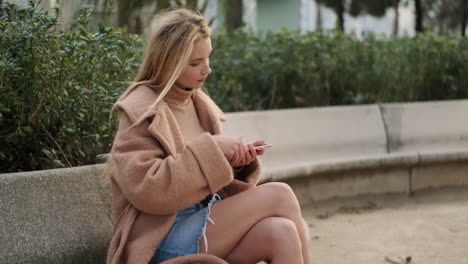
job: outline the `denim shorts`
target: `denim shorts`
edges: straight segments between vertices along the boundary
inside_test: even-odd
[[[195,254],[200,252],[199,245],[199,240],[203,237],[205,244],[204,252],[207,252],[208,248],[208,242],[205,233],[208,220],[213,223],[213,221],[209,218],[211,207],[212,205],[221,200],[218,194],[214,194],[211,200],[206,207],[200,203],[195,204],[178,212],[174,223],[169,231],[161,241],[156,249],[154,254],[149,263],[150,264],[157,264],[170,259],[191,254]]]

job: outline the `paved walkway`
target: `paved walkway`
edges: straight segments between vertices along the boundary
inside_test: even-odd
[[[344,263],[369,264],[387,263],[432,264],[461,264],[468,263],[468,188],[450,188],[452,189],[431,190],[417,193],[411,197],[400,195],[369,196],[345,200],[336,200],[303,206],[303,216],[309,223],[312,234],[310,248],[312,259],[311,263],[340,264]]]

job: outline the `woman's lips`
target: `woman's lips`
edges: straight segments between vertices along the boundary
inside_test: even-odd
[[[201,82],[205,82],[206,78],[203,79],[197,81]]]

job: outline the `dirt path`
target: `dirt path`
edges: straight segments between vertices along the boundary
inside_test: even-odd
[[[450,189],[433,190],[417,193],[411,197],[399,195],[369,196],[345,200],[336,200],[303,206],[303,216],[309,223],[311,229],[312,237],[310,248],[313,263],[338,264],[344,263],[369,264],[387,263],[434,264],[463,264],[468,263],[468,188],[452,188]]]

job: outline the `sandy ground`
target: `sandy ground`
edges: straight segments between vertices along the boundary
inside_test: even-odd
[[[403,195],[392,195],[366,196],[350,199],[339,199],[307,205],[303,205],[303,216],[309,223],[311,233],[310,250],[313,264],[319,263],[334,264],[348,263],[371,264],[381,263],[438,264],[463,264],[468,263],[468,187],[424,191],[417,193],[410,197]]]

